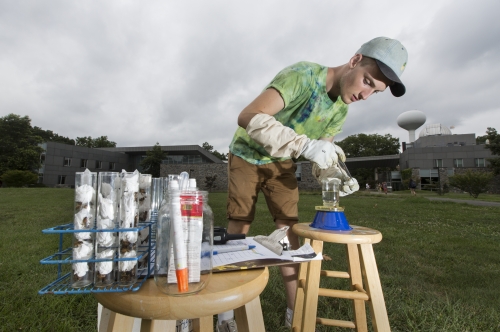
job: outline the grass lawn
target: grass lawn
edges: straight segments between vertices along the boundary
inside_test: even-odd
[[[341,199],[341,205],[346,208],[346,216],[351,224],[375,228],[382,232],[384,239],[374,247],[392,331],[500,331],[500,207],[483,207],[428,200],[421,196],[413,197],[396,191],[393,195],[370,195],[358,194]],[[0,244],[1,248],[0,291],[0,331],[96,331],[96,303],[92,295],[40,296],[37,291],[56,277],[56,266],[40,265],[39,260],[57,251],[58,239],[57,235],[42,235],[42,229],[70,222],[72,218],[74,191],[70,189],[37,188],[29,189],[1,188],[0,193]],[[260,297],[267,331],[287,331],[283,326],[285,309],[284,288],[277,267],[271,267],[269,284]],[[320,297],[318,313],[323,318],[349,319],[351,308],[348,301]],[[251,228],[251,236],[271,233],[275,227],[268,214],[264,199],[260,197],[255,221]],[[326,270],[346,270],[345,251],[342,245],[325,244],[324,253],[333,259],[322,264]],[[316,194],[301,194],[299,206],[301,222],[310,222],[315,215],[314,206],[321,204],[321,196]],[[216,216],[215,225],[225,226],[226,193],[212,193],[209,202]],[[347,285],[345,280],[321,280],[321,286]],[[318,327],[318,331],[346,331],[342,329]],[[479,195],[480,200],[491,195]],[[455,198],[448,194],[443,197]]]

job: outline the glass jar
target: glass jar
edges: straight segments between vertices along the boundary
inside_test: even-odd
[[[339,197],[340,197],[339,193],[340,185],[341,181],[336,178],[328,178],[322,180],[322,194],[323,206],[333,208],[339,208]]]
[[[206,201],[203,192],[192,190],[181,191],[177,190],[169,190],[169,199],[168,208],[162,208],[160,212],[157,236],[157,258],[155,268],[155,280],[158,287],[164,293],[175,296],[183,296],[197,293],[205,288],[210,279],[212,271],[212,253],[213,233],[206,237],[203,232],[209,229],[213,229],[213,216]]]
[[[94,237],[92,233],[85,230],[92,230],[95,225],[95,206],[97,182],[97,173],[86,170],[83,172],[76,172],[75,177],[75,193],[74,222],[73,245],[72,256],[75,261],[72,265],[73,272],[71,281],[74,288],[78,288],[87,286],[93,283],[94,263],[88,261],[93,258],[94,252]]]

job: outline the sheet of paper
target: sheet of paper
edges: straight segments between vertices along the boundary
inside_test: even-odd
[[[303,245],[303,246],[296,250],[288,251],[283,251],[282,254],[283,257],[289,257],[293,259],[293,261],[298,262],[308,261],[313,260],[322,260],[322,254],[321,252],[316,254],[313,249],[310,245],[311,244],[307,243]]]
[[[255,241],[250,237],[242,240],[236,240],[228,241],[227,245],[239,245],[244,244],[249,245],[253,245],[256,247],[254,249],[239,251],[224,253],[213,256],[213,267],[215,267],[232,264],[245,261],[264,259],[275,259],[288,260],[292,261],[294,257],[289,257],[279,256],[274,253]],[[217,246],[214,246],[214,251]]]

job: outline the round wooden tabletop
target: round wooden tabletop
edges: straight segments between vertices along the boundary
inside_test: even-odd
[[[269,273],[267,268],[214,273],[205,289],[197,294],[179,297],[169,296],[161,292],[157,287],[153,279],[148,279],[137,292],[109,293],[94,293],[95,298],[105,307],[113,311],[124,315],[146,319],[159,320],[193,319],[217,314],[240,307],[254,299],[263,291],[268,281]]]
[[[376,230],[360,226],[350,225],[353,229],[349,231],[334,231],[309,227],[310,223],[299,223],[294,225],[292,229],[294,233],[301,237],[327,242],[347,244],[353,243],[360,244],[379,243],[382,239],[382,234]]]

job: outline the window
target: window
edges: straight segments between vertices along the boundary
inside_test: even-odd
[[[95,164],[95,168],[97,169],[101,169],[102,167],[102,161],[100,161],[96,160]]]
[[[454,167],[460,168],[458,167],[463,167],[463,159],[454,159]]]
[[[114,170],[115,168],[115,162],[110,162],[109,165],[109,170]]]
[[[44,165],[45,163],[46,156],[45,152],[41,154],[40,157],[40,161],[41,165]]]
[[[485,159],[483,158],[475,158],[475,166],[478,167],[485,167]]]
[[[58,184],[65,184],[65,182],[66,176],[64,175],[59,175],[58,178]]]
[[[67,157],[64,157],[64,159],[63,166],[67,167],[71,166],[71,158]]]
[[[88,160],[86,159],[81,159],[80,166],[80,167],[85,168],[87,167]]]
[[[296,164],[297,168],[295,173],[297,181],[301,181],[302,165],[303,164]]]
[[[443,163],[442,159],[434,159],[434,166],[437,167],[443,167]]]
[[[203,163],[201,156],[197,155],[169,155],[163,160],[162,161],[163,164],[196,164]]]

